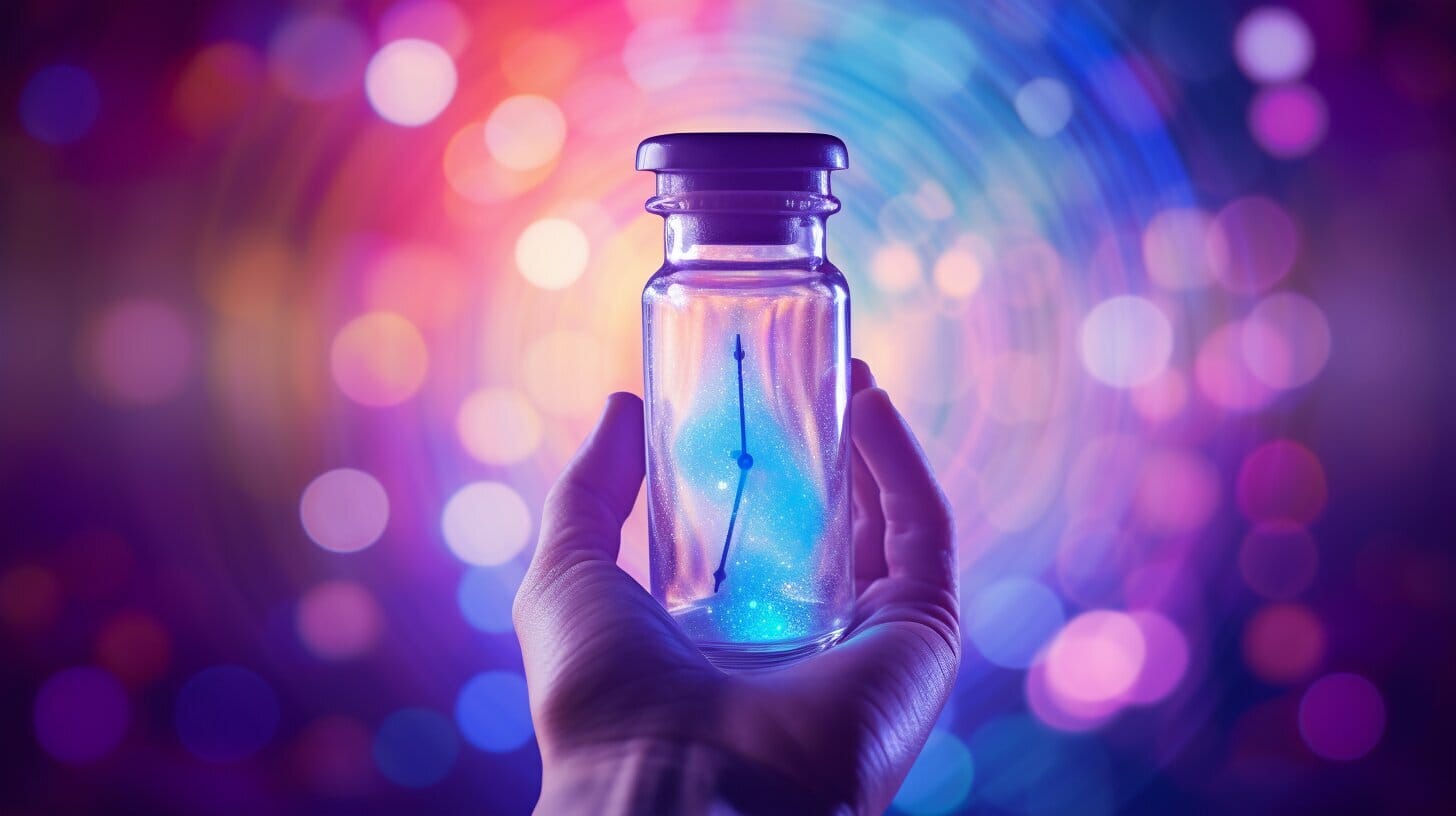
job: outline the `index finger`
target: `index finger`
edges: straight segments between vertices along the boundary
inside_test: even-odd
[[[869,388],[854,396],[852,411],[852,436],[879,488],[881,507],[885,520],[885,557],[890,577],[911,577],[954,592],[957,574],[952,511],[924,454],[909,427],[881,388]]]

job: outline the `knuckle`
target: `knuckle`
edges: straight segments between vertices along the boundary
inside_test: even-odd
[[[949,503],[943,495],[937,491],[936,497],[926,506],[922,515],[922,524],[927,533],[935,537],[938,543],[944,544],[954,537],[955,526],[954,513]]]
[[[532,613],[538,604],[538,592],[534,566],[523,579],[513,599],[511,609],[513,625],[518,632],[527,624]]]
[[[953,506],[943,491],[937,487],[934,502],[935,509],[934,514],[939,524],[948,532],[953,532],[955,524],[955,516]]]

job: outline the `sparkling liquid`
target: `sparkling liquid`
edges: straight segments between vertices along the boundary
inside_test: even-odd
[[[785,663],[829,645],[848,627],[853,605],[849,504],[848,375],[848,293],[839,271],[826,262],[811,269],[677,269],[658,273],[643,293],[648,459],[648,497],[652,591],[710,660],[725,668],[757,668]]]

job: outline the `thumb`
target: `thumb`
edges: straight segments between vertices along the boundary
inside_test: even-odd
[[[635,503],[644,475],[644,434],[642,401],[632,393],[618,392],[609,396],[599,423],[548,494],[543,511],[540,537],[535,557],[538,563],[557,563],[573,555],[615,562],[620,546],[620,530]]]

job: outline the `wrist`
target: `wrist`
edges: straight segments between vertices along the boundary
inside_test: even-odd
[[[776,771],[703,742],[641,738],[597,746],[574,748],[567,754],[543,760],[543,783],[537,813],[570,814],[708,813],[773,814],[833,814],[849,812],[848,805],[812,790]]]

